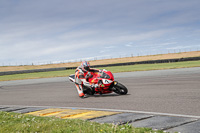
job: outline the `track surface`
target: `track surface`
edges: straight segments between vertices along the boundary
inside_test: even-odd
[[[141,72],[119,73],[114,74],[116,80],[124,84],[129,90],[128,95],[120,96],[113,93],[113,94],[99,96],[99,95],[94,96],[83,99],[80,99],[77,94],[74,84],[67,80],[69,79],[67,78],[36,79],[34,80],[12,81],[0,82],[0,105],[12,105],[35,106],[48,106],[71,107],[98,108],[128,110],[140,111],[155,112],[175,114],[190,115],[200,116],[200,68],[188,68],[184,69],[180,69],[162,70]]]

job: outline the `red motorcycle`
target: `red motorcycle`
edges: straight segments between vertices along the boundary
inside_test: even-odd
[[[93,76],[91,76],[86,80],[92,84],[98,84],[99,87],[95,88],[89,88],[83,85],[83,88],[84,94],[92,95],[97,94],[106,94],[114,92],[120,95],[126,95],[128,93],[128,89],[122,84],[116,81],[114,81],[114,77],[112,73],[109,71],[103,70],[101,73],[97,72],[93,73],[92,71],[91,74]],[[75,83],[75,75],[70,75],[69,78],[69,80]]]

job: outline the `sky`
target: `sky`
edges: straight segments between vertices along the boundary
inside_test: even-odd
[[[0,66],[11,65],[22,65],[35,64],[50,63],[74,61],[110,58],[115,58],[129,56],[135,56],[159,54],[174,52],[196,51],[200,49],[200,0],[0,0]]]

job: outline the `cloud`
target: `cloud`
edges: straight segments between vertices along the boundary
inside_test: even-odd
[[[104,48],[109,49],[115,48],[115,46],[107,46]]]
[[[102,50],[98,52],[100,53],[100,54],[108,52],[108,50]]]
[[[195,47],[196,48],[200,47],[200,45],[191,45],[187,46],[178,46],[166,48],[166,49],[170,50],[174,50],[179,49],[177,50],[184,49],[189,49]]]
[[[127,47],[132,47],[132,45],[128,44],[124,45]]]
[[[194,44],[198,44],[199,38],[199,24],[200,18],[198,13],[200,12],[200,2],[197,0],[184,1],[174,0],[167,1],[161,0],[138,0],[122,2],[118,0],[101,1],[85,0],[86,1],[76,0],[72,1],[66,0],[53,1],[55,0],[31,1],[22,0],[18,1],[7,1],[5,0],[0,2],[0,15],[1,19],[0,28],[0,62],[14,61],[35,60],[57,60],[77,58],[89,56],[97,56],[99,53],[104,54],[109,52],[110,55],[114,55],[120,52],[124,53],[131,52],[147,48],[150,50],[154,51],[155,47],[159,48],[158,50],[169,48],[187,48],[186,43],[190,42]]]
[[[177,42],[168,42],[164,43],[160,43],[159,46],[165,46],[177,44]]]

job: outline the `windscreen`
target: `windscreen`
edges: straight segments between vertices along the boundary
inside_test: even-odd
[[[110,79],[110,76],[104,72],[103,72],[101,76],[99,77],[102,78]]]

